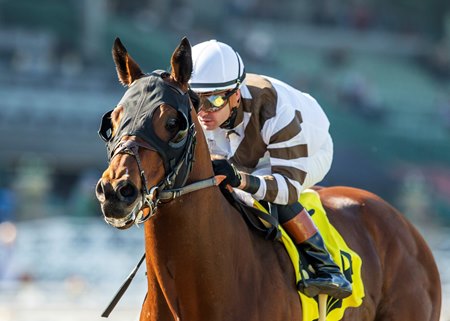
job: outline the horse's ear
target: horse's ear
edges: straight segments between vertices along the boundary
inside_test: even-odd
[[[117,74],[120,81],[123,85],[128,86],[135,80],[142,77],[144,74],[139,66],[131,57],[128,53],[125,47],[122,43],[119,38],[116,38],[112,49],[112,54],[116,67]]]
[[[178,46],[175,50],[172,55],[171,62],[172,71],[171,75],[173,79],[182,85],[187,85],[192,73],[192,65],[191,46],[187,38],[183,36],[183,38]]]

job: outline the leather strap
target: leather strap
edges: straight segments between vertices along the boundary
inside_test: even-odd
[[[102,314],[101,317],[106,318],[108,318],[110,314],[113,310],[125,292],[128,288],[136,274],[136,273],[141,265],[145,259],[146,255],[145,256],[145,252],[136,266],[132,271],[120,288],[108,306]]]

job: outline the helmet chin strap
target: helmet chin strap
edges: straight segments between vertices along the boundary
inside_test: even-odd
[[[235,108],[232,108],[229,118],[223,123],[220,126],[220,128],[225,129],[231,129],[235,127],[235,123],[237,116],[238,107],[233,107]]]
[[[233,107],[229,107],[231,108],[230,115],[226,121],[222,123],[219,127],[223,129],[232,129],[235,127],[235,123],[237,118],[238,113],[238,109],[240,105],[240,95],[239,97],[236,101],[236,105]]]

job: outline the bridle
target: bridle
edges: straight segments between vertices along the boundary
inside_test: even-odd
[[[180,195],[185,194],[186,187],[184,185],[192,168],[196,142],[196,131],[193,123],[189,125],[187,137],[183,153],[178,162],[173,168],[171,172],[167,175],[158,183],[149,189],[147,180],[139,154],[139,147],[158,152],[155,148],[148,143],[143,141],[139,141],[132,139],[123,141],[119,143],[111,158],[111,160],[116,156],[122,154],[127,154],[133,156],[137,164],[142,186],[141,191],[141,209],[146,207],[149,208],[149,213],[143,217],[142,209],[134,219],[135,224],[142,224],[154,215],[158,206],[161,202],[168,201]],[[181,187],[172,189],[174,186],[181,186]]]
[[[155,215],[157,207],[162,203],[168,202],[182,195],[218,184],[215,177],[193,183],[185,186],[187,180],[193,166],[196,142],[196,134],[195,125],[192,120],[191,113],[193,107],[188,94],[182,91],[177,87],[167,83],[163,84],[162,72],[153,72],[148,79],[134,85],[138,103],[130,106],[134,108],[130,110],[125,109],[127,121],[120,122],[118,133],[112,136],[111,112],[106,113],[103,117],[99,132],[100,136],[107,144],[109,161],[118,155],[125,154],[132,156],[136,160],[142,187],[140,191],[141,197],[127,217],[120,219],[104,217],[106,222],[116,227],[119,224],[123,226],[132,222],[138,225],[145,222]],[[139,126],[135,124],[142,120],[142,114],[150,118],[154,111],[161,103],[165,103],[175,108],[184,120],[185,126],[179,131],[180,137],[173,141],[165,142],[158,138],[151,123],[146,121]],[[163,162],[166,176],[154,186],[149,186],[139,153],[140,148],[151,150],[158,153]],[[145,100],[148,86],[152,86],[161,93],[162,98],[150,98],[150,102]],[[148,209],[148,213],[144,215],[144,209]]]
[[[145,222],[156,214],[156,210],[160,204],[168,202],[178,197],[207,187],[216,186],[220,183],[213,177],[186,185],[185,185],[193,166],[196,142],[196,133],[195,126],[190,117],[188,119],[188,127],[184,141],[184,147],[178,162],[171,165],[164,164],[165,169],[169,169],[168,173],[160,182],[153,186],[149,187],[148,181],[139,154],[139,149],[142,148],[154,151],[161,155],[163,160],[168,158],[163,155],[165,151],[161,151],[154,147],[151,142],[148,142],[142,139],[138,140],[133,135],[128,139],[120,141],[111,153],[110,163],[114,157],[123,154],[131,155],[135,159],[138,169],[141,182],[141,199],[133,209],[127,218],[127,222],[133,222],[137,225],[141,224]],[[105,217],[104,218],[107,223],[116,226],[114,223],[117,219]],[[144,216],[144,209],[148,208],[149,212]]]
[[[137,164],[142,186],[141,191],[141,202],[138,204],[141,209],[137,215],[129,218],[137,225],[141,224],[145,222],[156,214],[156,210],[159,204],[168,202],[183,195],[202,189],[213,186],[217,186],[220,182],[214,177],[192,183],[188,185],[184,185],[191,171],[194,160],[194,156],[196,141],[196,131],[193,123],[189,127],[188,135],[183,155],[180,160],[169,174],[158,183],[149,189],[147,180],[139,154],[139,147],[151,150],[155,150],[152,146],[145,142],[133,140],[125,140],[120,143],[114,153],[111,159],[120,154],[127,154],[133,156]],[[146,207],[150,210],[144,217],[142,209]],[[105,217],[106,222],[109,223],[108,218]]]

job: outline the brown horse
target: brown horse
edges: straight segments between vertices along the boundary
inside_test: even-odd
[[[207,321],[234,320],[275,321],[302,320],[302,307],[296,290],[293,268],[282,244],[264,239],[249,228],[237,210],[228,202],[214,183],[209,151],[188,93],[188,81],[192,71],[191,46],[185,37],[174,51],[171,60],[172,72],[156,72],[145,75],[117,38],[114,44],[113,55],[120,81],[129,88],[118,106],[104,117],[100,133],[108,145],[110,163],[98,183],[96,191],[106,221],[113,226],[123,229],[145,221],[146,264],[148,284],[148,293],[143,304],[140,320],[203,320]],[[366,288],[362,306],[347,309],[342,320],[376,321],[386,320],[439,321],[441,302],[441,291],[438,271],[430,250],[415,228],[395,209],[377,196],[366,191],[347,187],[331,187],[318,190],[330,220],[347,242],[362,258],[362,277]]]

